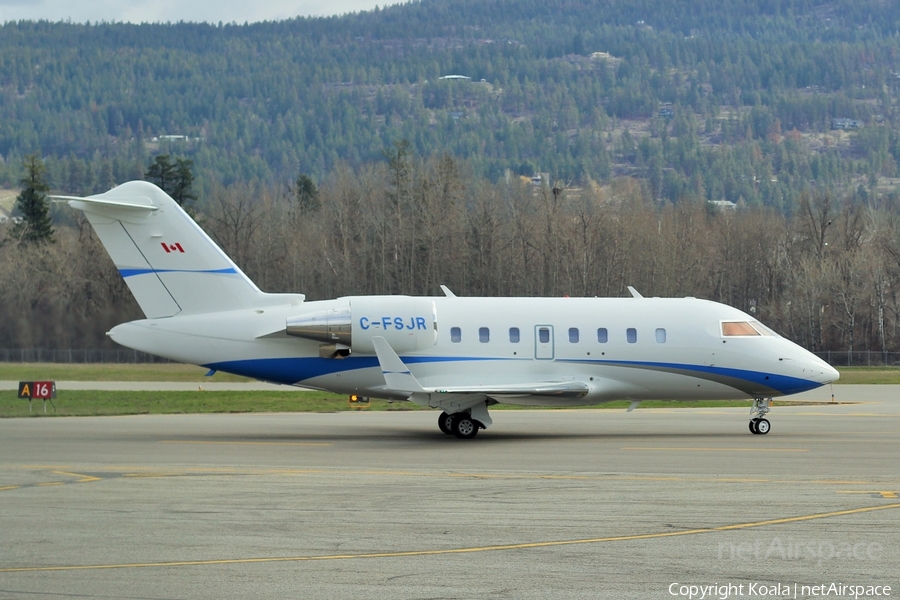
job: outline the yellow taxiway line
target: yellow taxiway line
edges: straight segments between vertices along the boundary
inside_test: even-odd
[[[299,442],[272,442],[230,441],[215,441],[193,440],[160,440],[160,443],[171,444],[186,444],[209,445],[253,445],[276,446],[298,446],[321,447],[327,447],[333,445],[330,443]]]
[[[665,538],[745,529],[813,520],[900,508],[899,503],[774,519],[742,523],[711,528],[702,528],[679,531],[578,539],[444,549],[389,552],[281,557],[267,557],[138,563],[86,565],[68,565],[0,568],[0,573],[85,570],[174,567],[315,561],[432,556],[541,548]]]
[[[773,448],[728,448],[706,447],[660,447],[652,446],[650,447],[622,447],[621,450],[645,451],[688,451],[711,452],[804,452],[809,452],[809,449]]]

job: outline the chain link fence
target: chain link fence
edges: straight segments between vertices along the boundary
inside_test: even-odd
[[[839,367],[844,366],[900,366],[900,352],[888,352],[864,350],[860,351],[825,351],[815,352],[815,354],[833,366]]]
[[[142,352],[125,348],[115,349],[10,349],[0,348],[0,362],[19,363],[170,363],[170,360]]]

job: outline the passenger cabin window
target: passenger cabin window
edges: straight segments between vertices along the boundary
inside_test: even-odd
[[[656,338],[657,343],[664,344],[666,341],[666,330],[663,328],[657,328],[655,332]]]
[[[549,328],[543,327],[539,329],[539,341],[544,344],[549,343],[550,339],[550,332]]]
[[[519,343],[520,339],[520,331],[518,327],[513,327],[509,329],[509,341],[512,343]]]
[[[481,327],[479,330],[479,341],[482,343],[487,343],[490,339],[490,335],[489,328],[485,327]]]
[[[604,343],[604,344],[608,342],[608,330],[605,328],[598,328],[597,335],[598,343]]]
[[[632,344],[637,342],[637,333],[635,328],[628,328],[626,332],[627,336],[627,342]]]
[[[723,321],[721,324],[722,337],[744,337],[749,336],[756,337],[760,336],[773,337],[777,337],[776,333],[758,321]]]
[[[572,343],[579,343],[579,332],[578,328],[569,328],[568,332],[569,342]]]
[[[461,340],[461,329],[458,327],[452,327],[450,331],[451,333],[451,342],[455,343],[459,343]]]

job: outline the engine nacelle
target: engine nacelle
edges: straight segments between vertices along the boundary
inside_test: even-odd
[[[406,296],[363,296],[339,299],[346,301],[346,305],[289,318],[286,325],[287,334],[331,345],[349,347],[353,353],[374,353],[372,337],[383,337],[398,354],[434,347],[437,337],[437,323],[436,308],[432,299]]]

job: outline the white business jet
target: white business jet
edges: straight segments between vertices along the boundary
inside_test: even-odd
[[[57,196],[85,213],[147,318],[115,326],[108,334],[120,345],[178,361],[267,381],[352,395],[409,401],[442,410],[438,423],[442,432],[467,440],[492,423],[488,408],[497,403],[562,407],[630,399],[632,410],[641,400],[752,399],[750,432],[768,434],[771,424],[766,418],[772,398],[813,389],[838,379],[838,373],[824,361],[774,332],[748,314],[720,303],[692,298],[645,298],[631,288],[631,298],[459,298],[443,286],[443,297],[359,296],[307,302],[302,294],[264,294],[166,193],[148,182],[134,181],[88,198]]]

